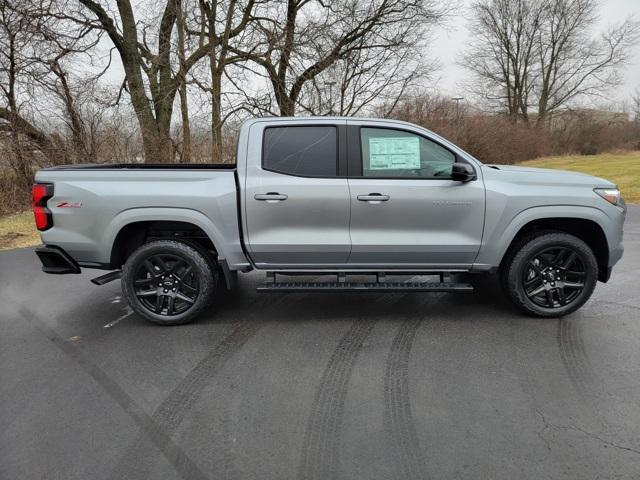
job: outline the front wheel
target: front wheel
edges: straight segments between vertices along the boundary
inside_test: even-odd
[[[160,325],[175,325],[188,323],[201,313],[212,301],[217,281],[217,272],[200,252],[190,245],[179,241],[169,240],[158,240],[143,245],[133,252],[124,265],[122,271],[122,285],[123,293],[132,309],[145,319]]]
[[[519,246],[506,260],[501,273],[504,287],[513,303],[526,313],[541,317],[560,317],[573,312],[582,306],[592,294],[596,284],[598,275],[598,265],[594,254],[588,245],[577,237],[565,233],[554,232],[537,234],[524,240]]]

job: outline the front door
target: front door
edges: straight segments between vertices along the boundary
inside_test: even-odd
[[[251,146],[247,160],[247,172],[245,188],[246,222],[249,253],[256,266],[267,268],[319,268],[346,263],[350,250],[349,225],[350,201],[348,184],[344,175],[338,178],[338,133],[340,124],[344,129],[345,121],[319,120],[312,125],[290,124],[264,128],[258,123],[251,127],[261,129],[261,144]]]
[[[471,266],[480,248],[483,233],[485,193],[481,179],[464,183],[450,179],[454,161],[464,161],[445,146],[416,131],[368,126],[364,124],[350,126],[349,167],[356,166],[348,172],[351,197],[351,217],[350,228],[352,251],[348,262],[354,266],[421,268],[467,268]]]

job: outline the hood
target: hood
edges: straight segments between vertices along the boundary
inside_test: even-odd
[[[567,184],[578,185],[587,185],[595,187],[615,187],[615,184],[608,180],[602,178],[579,172],[526,166],[504,165],[485,165],[483,167],[483,172],[498,177],[505,177],[505,180],[516,180],[534,183]]]

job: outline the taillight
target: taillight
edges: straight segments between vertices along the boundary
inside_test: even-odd
[[[35,183],[32,188],[32,207],[37,229],[41,231],[47,230],[53,226],[53,219],[51,211],[47,207],[47,200],[53,196],[54,190],[53,184],[43,183]]]

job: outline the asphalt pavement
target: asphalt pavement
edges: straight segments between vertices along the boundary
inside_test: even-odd
[[[254,290],[262,275],[241,275],[238,292],[220,297],[216,307],[195,324],[177,327],[156,327],[133,314],[122,298],[118,281],[99,288],[88,281],[101,272],[86,270],[81,275],[57,277],[43,274],[31,248],[0,253],[0,479],[9,479],[389,479],[640,479],[640,207],[630,207],[625,230],[625,254],[608,284],[599,283],[591,300],[579,311],[561,320],[528,318],[514,311],[499,291],[495,278],[482,276],[472,294],[258,294]]]

